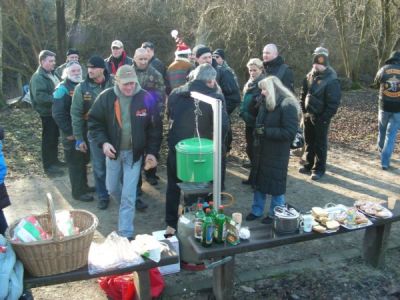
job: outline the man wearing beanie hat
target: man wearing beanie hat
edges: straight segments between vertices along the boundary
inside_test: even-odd
[[[66,53],[66,62],[55,69],[55,73],[58,77],[60,80],[65,78],[65,74],[63,77],[63,73],[66,66],[68,62],[72,61],[76,61],[79,62],[80,54],[78,50],[74,48],[69,48]],[[84,66],[80,66],[82,67],[82,76],[84,79],[87,73],[86,69]]]
[[[400,128],[400,51],[393,51],[390,56],[385,62],[385,64],[377,73],[375,79],[375,84],[380,87],[379,94],[379,107],[378,124],[379,126],[377,146],[381,154],[381,166],[383,170],[388,170],[390,166],[390,159],[395,147],[397,134]]]
[[[162,136],[162,125],[157,102],[150,94],[141,88],[134,67],[127,65],[122,65],[116,73],[114,87],[106,90],[99,95],[89,112],[88,126],[90,135],[106,156],[106,178],[107,188],[113,199],[120,203],[118,227],[118,234],[133,240],[136,193],[142,162],[144,159],[144,170],[157,167],[157,157],[160,148]]]
[[[132,65],[133,61],[131,57],[128,57],[123,44],[120,40],[114,40],[111,45],[111,55],[107,58],[105,59],[106,67],[107,70],[110,75],[115,75],[118,68],[122,66],[123,65]]]
[[[105,156],[101,149],[94,143],[92,138],[87,134],[87,126],[88,112],[98,95],[104,90],[113,86],[112,81],[108,72],[105,68],[105,63],[102,57],[94,55],[87,62],[88,73],[84,81],[78,84],[75,89],[72,100],[71,110],[72,130],[76,141],[75,146],[76,150],[85,153],[89,153],[92,164],[95,185],[95,189],[98,202],[98,209],[107,209],[109,202],[109,195],[106,186],[106,175]]]
[[[301,106],[304,116],[304,132],[306,148],[306,164],[298,170],[300,173],[310,175],[312,180],[318,180],[325,174],[326,168],[328,141],[329,126],[332,118],[336,113],[340,103],[341,95],[341,91],[340,84],[335,71],[328,63],[328,58],[329,54],[328,50],[322,47],[317,47],[313,54],[312,69],[307,75],[303,82],[300,99]]]

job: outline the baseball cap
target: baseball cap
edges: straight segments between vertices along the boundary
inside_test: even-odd
[[[111,45],[111,48],[115,47],[119,48],[123,48],[124,47],[122,42],[119,40],[114,40]]]
[[[124,65],[119,68],[118,69],[115,76],[116,80],[121,83],[124,84],[132,82],[138,83],[136,82],[138,81],[136,73],[133,67],[129,65]]]

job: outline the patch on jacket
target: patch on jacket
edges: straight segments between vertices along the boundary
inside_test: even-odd
[[[88,92],[86,92],[83,96],[83,100],[86,101],[91,101],[92,99],[92,97],[90,93]]]
[[[400,97],[400,80],[395,77],[397,76],[392,76],[392,77],[388,79],[384,85],[385,90],[383,92],[384,95],[392,98],[396,98]]]
[[[139,117],[143,117],[147,116],[147,109],[145,108],[143,109],[141,109],[136,111],[136,116]]]

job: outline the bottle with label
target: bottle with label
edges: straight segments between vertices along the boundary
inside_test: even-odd
[[[206,215],[203,220],[204,220],[202,226],[202,234],[201,243],[203,247],[209,247],[212,245],[214,232],[214,225],[211,217],[211,213],[210,208],[207,208],[206,211]]]
[[[218,214],[216,214],[215,219],[215,223],[214,238],[217,244],[218,243],[224,243],[226,238],[226,217],[224,214],[223,209],[224,211],[224,206],[222,205],[220,205],[218,210]]]
[[[197,206],[197,210],[195,214],[194,225],[194,236],[197,241],[201,241],[202,235],[202,227],[204,220],[205,214],[203,210],[203,206],[202,203],[198,203]]]

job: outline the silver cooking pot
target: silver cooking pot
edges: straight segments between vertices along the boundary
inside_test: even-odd
[[[274,209],[275,218],[274,219],[274,229],[276,233],[281,234],[295,233],[298,229],[299,227],[300,217],[300,213],[298,212],[293,208],[289,208],[282,206],[276,206]]]

